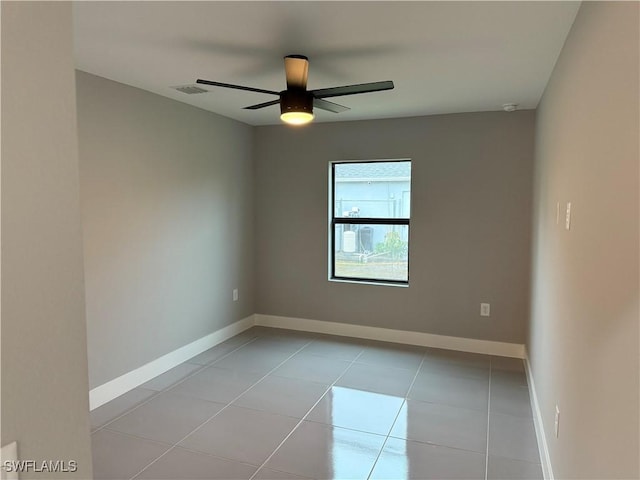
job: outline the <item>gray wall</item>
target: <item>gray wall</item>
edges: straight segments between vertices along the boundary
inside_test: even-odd
[[[536,151],[532,316],[528,348],[553,466],[555,478],[638,478],[639,444],[639,333],[638,228],[639,152],[638,3],[585,2],[581,7],[545,92],[538,113]],[[569,231],[556,222],[556,203],[572,202],[572,223]],[[556,403],[560,410],[559,438],[554,437],[554,415]]]
[[[524,343],[529,306],[532,169],[535,114],[531,110],[513,113],[495,112],[370,121],[315,124],[310,128],[298,129],[281,126],[258,127],[255,134],[256,280],[259,287],[256,308],[258,313],[349,323],[490,340]],[[399,158],[412,158],[412,193],[410,245],[410,286],[406,288],[329,282],[327,276],[328,162],[333,160]],[[480,302],[492,303],[491,318],[479,317]]]
[[[90,387],[95,387],[253,313],[253,209],[251,156],[252,129],[248,126],[178,102],[82,72],[77,72],[81,200],[84,241]],[[240,301],[232,302],[232,289],[239,288]]]
[[[2,304],[2,396],[1,445],[17,440],[21,459],[78,461],[77,474],[46,474],[56,478],[90,478],[92,469],[89,436],[87,363],[82,248],[78,176],[78,160],[72,38],[72,16],[70,3],[1,2],[2,106],[2,182],[1,186],[2,222],[1,248]],[[20,478],[42,478],[42,473],[23,473]]]

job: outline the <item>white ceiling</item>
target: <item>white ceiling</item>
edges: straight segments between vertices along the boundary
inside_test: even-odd
[[[579,7],[579,2],[290,2],[78,2],[74,3],[76,67],[81,70],[158,94],[254,125],[279,124],[278,105],[255,111],[242,110],[244,106],[276,99],[269,95],[206,86],[210,93],[187,95],[169,87],[192,84],[200,78],[279,91],[285,89],[283,55],[300,53],[309,57],[309,89],[388,80],[394,80],[395,90],[336,98],[336,102],[351,107],[350,111],[338,114],[316,110],[316,122],[412,116],[464,112],[500,110],[504,103],[516,103],[526,110],[536,107]]]

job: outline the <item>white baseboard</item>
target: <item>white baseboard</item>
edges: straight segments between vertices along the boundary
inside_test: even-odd
[[[543,474],[545,480],[554,480],[554,476],[548,447],[546,439],[541,411],[538,400],[530,364],[526,350],[525,351],[524,362],[530,394],[530,399],[539,451]]]
[[[524,358],[524,344],[517,344],[448,336],[417,332],[341,323],[259,314],[255,314],[255,325],[336,335],[430,347],[517,358]]]
[[[90,411],[141,385],[174,367],[253,326],[255,322],[252,315],[216,331],[162,356],[142,366],[93,389],[89,391]]]
[[[524,345],[502,342],[439,335],[426,333],[314,320],[259,314],[255,314],[236,322],[162,356],[140,367],[95,388],[89,392],[90,408],[92,410],[145,383],[172,368],[255,325],[352,337],[469,352],[517,358],[524,358]]]

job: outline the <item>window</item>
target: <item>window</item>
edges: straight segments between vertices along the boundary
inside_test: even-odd
[[[360,162],[334,162],[330,164],[330,262],[329,269],[330,279],[361,282],[407,285],[409,276],[408,259],[410,214],[411,160],[398,160],[383,160]]]

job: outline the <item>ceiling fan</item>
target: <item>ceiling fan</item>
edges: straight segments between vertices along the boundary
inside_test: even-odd
[[[394,88],[393,81],[384,81],[312,90],[307,90],[308,69],[309,63],[307,57],[302,55],[289,55],[284,58],[287,88],[281,92],[199,79],[196,83],[261,93],[279,96],[278,99],[246,107],[244,109],[255,110],[279,104],[281,111],[281,118],[284,122],[295,125],[301,125],[307,123],[314,119],[313,107],[332,112],[339,113],[350,109],[348,107],[324,100],[326,98],[389,90]]]

